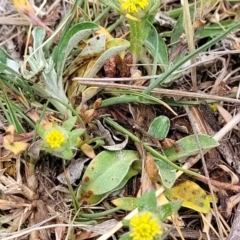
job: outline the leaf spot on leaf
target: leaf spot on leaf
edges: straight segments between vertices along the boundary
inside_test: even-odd
[[[91,197],[89,196],[93,195],[93,191],[91,190],[88,191],[88,196]]]
[[[87,175],[84,179],[84,182],[88,182],[90,179]]]

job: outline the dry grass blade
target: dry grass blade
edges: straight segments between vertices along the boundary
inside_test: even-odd
[[[194,51],[195,49],[194,30],[192,22],[193,22],[191,17],[190,12],[188,0],[181,0],[181,4],[183,5],[183,24],[186,35],[186,39],[190,53]],[[192,85],[193,91],[196,91],[197,89],[197,78],[196,67],[192,67],[191,69],[191,73]],[[194,65],[196,62],[196,57],[193,57],[191,60],[191,65]],[[193,15],[195,15],[194,13]]]
[[[180,90],[174,90],[168,89],[156,88],[151,92],[160,95],[174,97],[187,97],[195,99],[199,99],[212,100],[221,101],[240,104],[240,100],[238,99],[231,98],[227,97],[217,96],[208,94],[198,93],[188,92]],[[75,78],[80,84],[90,86],[96,86],[101,87],[105,89],[115,89],[113,88],[120,89],[127,89],[139,91],[143,91],[147,87],[134,85],[120,84],[114,83],[104,82],[104,78],[101,82],[97,81],[93,82],[95,78],[89,79],[84,79],[87,80],[93,80],[89,82],[78,80],[80,78]],[[128,82],[131,79],[127,78]],[[116,79],[112,79],[113,82]],[[111,80],[111,78],[108,79]]]
[[[221,224],[218,214],[218,211],[216,203],[216,198],[214,195],[214,193],[212,185],[210,181],[209,173],[207,168],[205,159],[203,151],[200,146],[199,140],[198,138],[198,134],[199,134],[196,129],[196,127],[195,127],[197,122],[193,119],[193,115],[188,107],[186,105],[185,109],[188,115],[190,122],[192,126],[193,131],[195,135],[197,143],[198,143],[199,150],[202,162],[205,175],[208,180],[208,186],[210,190],[211,195],[213,200],[213,207],[216,214],[216,217],[217,223],[220,239],[223,239],[223,235],[222,231]]]

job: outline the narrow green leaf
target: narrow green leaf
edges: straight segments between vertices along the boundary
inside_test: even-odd
[[[71,117],[67,119],[67,120],[63,122],[62,126],[66,131],[70,131],[74,126],[76,122],[77,118],[76,116],[72,117]]]
[[[182,201],[172,201],[172,202],[162,205],[158,207],[158,216],[162,222],[168,217],[175,213],[177,213],[180,208],[182,205]]]
[[[168,56],[166,44],[160,36],[156,34],[153,33],[156,31],[152,30],[151,30],[144,44],[148,48],[151,53],[153,57],[157,59],[156,63],[159,64],[162,71],[163,73],[167,68],[169,63],[168,60]]]
[[[72,146],[76,146],[79,141],[78,139],[85,131],[85,129],[76,129],[72,131],[69,133],[69,142],[71,146],[74,145]]]
[[[130,211],[134,210],[137,206],[138,204],[138,200],[137,198],[129,197],[123,197],[125,198],[120,198],[112,200],[112,203],[116,206],[122,209],[123,210]]]
[[[155,213],[157,209],[157,202],[154,189],[146,192],[145,191],[139,200],[138,203],[138,208],[139,212],[145,211],[149,211],[150,212]]]

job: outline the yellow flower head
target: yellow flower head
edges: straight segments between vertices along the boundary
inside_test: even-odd
[[[60,148],[64,141],[65,141],[65,137],[64,135],[59,129],[55,128],[51,130],[45,135],[45,139],[46,143],[51,147],[49,148]]]
[[[153,216],[152,213],[148,212],[144,212],[137,215],[130,220],[130,226],[131,230],[130,237],[132,237],[133,240],[153,240],[157,235],[161,235],[162,234],[162,230],[156,217]]]
[[[142,8],[140,9],[144,9],[149,5],[148,0],[119,0],[119,1],[121,5],[121,9],[124,11],[126,11],[131,14],[132,13],[137,13],[138,11],[138,7]]]

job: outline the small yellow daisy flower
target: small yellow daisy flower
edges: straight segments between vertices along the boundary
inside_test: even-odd
[[[65,140],[65,137],[63,133],[58,129],[55,128],[51,130],[46,134],[45,139],[46,143],[51,147],[49,148],[60,148],[62,144]]]
[[[152,213],[148,212],[144,212],[137,215],[130,220],[130,230],[131,228],[130,237],[134,240],[153,240],[157,235],[161,235],[162,234],[162,230],[160,225],[156,217],[153,216]]]
[[[121,4],[121,8],[123,11],[127,11],[129,13],[134,13],[138,12],[138,7],[142,8],[140,9],[144,9],[149,5],[148,0],[119,0],[120,4]]]

